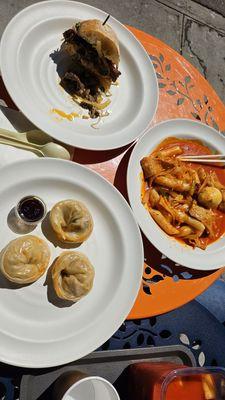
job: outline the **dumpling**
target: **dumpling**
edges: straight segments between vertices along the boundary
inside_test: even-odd
[[[3,252],[1,259],[1,270],[4,276],[9,280],[13,282],[21,284],[25,284],[33,282],[40,278],[46,270],[48,266],[50,258],[50,251],[48,246],[46,242],[38,237],[31,235],[27,235],[18,238],[12,241],[8,244],[6,248]]]
[[[59,202],[55,204],[50,213],[50,219],[51,225],[57,236],[60,241],[66,242],[81,243],[86,240],[90,235],[93,229],[93,220],[91,215],[88,209],[82,202],[74,200],[65,200]]]
[[[52,275],[53,285],[56,293],[59,298],[69,300],[75,302],[80,299],[84,296],[88,294],[92,288],[95,274],[94,268],[88,258],[84,254],[80,252],[70,251],[65,251],[58,257],[54,263],[52,270]]]

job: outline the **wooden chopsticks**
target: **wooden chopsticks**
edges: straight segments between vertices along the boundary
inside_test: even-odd
[[[221,154],[212,154],[208,155],[181,155],[177,157],[182,161],[192,162],[203,163],[221,163],[225,162],[225,155]]]

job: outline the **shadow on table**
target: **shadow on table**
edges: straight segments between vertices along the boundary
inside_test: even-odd
[[[101,151],[95,151],[76,148],[75,148],[73,161],[74,161],[81,164],[92,164],[104,162],[113,159],[121,154],[127,150],[130,146],[130,144],[127,145],[116,149]]]
[[[16,105],[11,98],[1,77],[0,78],[0,88],[1,98],[3,99],[5,104],[7,104],[7,107],[10,107],[15,110],[19,110],[18,109]]]
[[[127,170],[130,157],[135,144],[134,142],[128,149],[121,160],[118,166],[115,177],[114,182],[114,186],[122,193],[124,197],[127,201],[128,202],[127,181]]]
[[[181,265],[175,263],[164,255],[163,258],[161,252],[156,249],[153,245],[146,237],[142,232],[143,247],[144,245],[145,263],[151,268],[152,268],[164,277],[171,277],[175,282],[181,280],[188,280],[202,278],[212,274],[212,273],[216,271],[204,271],[194,270]]]
[[[0,106],[0,110],[5,116],[14,128],[19,132],[31,131],[32,130],[37,129],[37,127],[27,119],[23,113],[17,110],[1,105]]]

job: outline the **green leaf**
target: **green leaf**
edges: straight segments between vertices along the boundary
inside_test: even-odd
[[[191,112],[192,116],[196,119],[201,121],[201,118],[200,117],[197,113]]]
[[[167,64],[165,68],[166,71],[170,71],[171,69],[171,65],[169,64]]]
[[[208,99],[206,95],[204,95],[204,98],[203,96],[205,104],[208,104]]]
[[[190,76],[186,76],[185,78],[185,82],[186,84],[190,82],[191,80]]]
[[[160,62],[159,61],[159,60],[156,56],[149,54],[150,57],[152,61]]]
[[[161,74],[157,72],[156,74],[158,79],[163,79],[162,75]]]
[[[161,82],[159,82],[158,86],[160,87],[158,88],[162,88],[166,87],[166,84],[165,84]]]
[[[197,104],[202,108],[202,104],[199,98],[198,100],[197,98],[196,103]]]
[[[182,105],[185,99],[186,98],[179,98],[177,101],[177,106],[178,106]]]
[[[213,128],[219,131],[219,127],[214,119],[212,119],[212,124]]]
[[[164,57],[161,53],[159,56],[160,61],[163,63],[164,61]]]
[[[166,92],[170,95],[175,95],[177,93],[175,91],[169,90]]]

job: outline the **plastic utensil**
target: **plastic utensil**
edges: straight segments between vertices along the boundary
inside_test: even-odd
[[[67,149],[66,149],[62,146],[56,143],[52,142],[47,143],[43,145],[39,145],[32,143],[26,142],[16,139],[12,137],[10,139],[7,135],[0,134],[0,138],[4,139],[0,141],[0,143],[12,146],[26,150],[28,150],[32,151],[36,153],[40,156],[47,157],[59,158],[67,160],[70,160],[70,154]]]
[[[4,135],[8,137],[10,139],[16,139],[30,144],[34,143],[39,144],[45,144],[48,142],[52,141],[52,140],[51,136],[50,136],[41,130],[37,129],[34,129],[27,131],[22,132],[12,131],[6,129],[0,128],[0,135]]]

